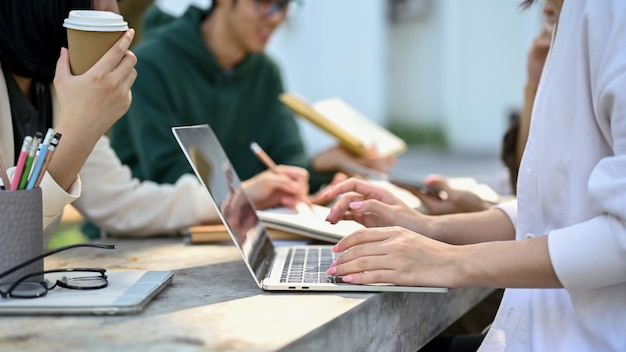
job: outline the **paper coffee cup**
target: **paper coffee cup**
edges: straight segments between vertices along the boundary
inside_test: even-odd
[[[69,55],[71,70],[74,75],[81,75],[87,71],[117,42],[124,32],[128,30],[128,23],[124,21],[122,16],[112,12],[91,10],[72,10],[64,21],[64,25],[67,29]]]

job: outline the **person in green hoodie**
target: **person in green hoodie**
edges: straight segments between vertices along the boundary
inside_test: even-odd
[[[304,167],[310,172],[310,190],[314,192],[322,185],[328,183],[341,165],[350,160],[385,172],[391,161],[373,156],[358,158],[339,146],[331,148],[312,158],[307,157],[294,115],[277,99],[283,88],[279,67],[263,52],[273,31],[285,20],[291,0],[216,0],[205,10],[192,6],[180,17],[170,16],[161,12],[156,6],[148,10],[144,19],[144,39],[133,49],[139,61],[136,67],[138,76],[133,88],[133,102],[127,114],[115,124],[111,132],[112,145],[122,161],[131,168],[136,178],[163,183],[173,183],[183,174],[192,172],[170,131],[171,126],[202,124],[208,123],[214,130],[240,178],[247,179],[266,169],[250,150],[250,142],[257,142],[276,163]]]

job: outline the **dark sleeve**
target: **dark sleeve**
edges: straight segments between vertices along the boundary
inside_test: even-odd
[[[149,37],[152,32],[164,26],[173,22],[177,18],[162,11],[157,5],[153,4],[146,10],[142,18],[142,29],[143,31],[142,36],[145,38]]]
[[[279,100],[279,95],[284,92],[282,81],[278,67],[272,63],[272,74],[273,78],[269,87],[271,105],[269,114],[271,121],[269,122],[272,127],[274,142],[270,151],[267,151],[278,164],[293,165],[305,168],[309,171],[310,177],[310,189],[312,193],[318,190],[321,186],[330,182],[334,173],[320,173],[312,171],[312,159],[307,157],[303,141],[301,137],[299,127],[292,112]]]
[[[126,131],[129,140],[126,144],[132,146],[136,164],[132,167],[138,170],[143,179],[147,179],[160,183],[175,183],[181,175],[192,172],[191,168],[184,157],[171,131],[171,127],[180,125],[177,116],[185,111],[179,108],[175,91],[176,87],[168,77],[176,73],[162,69],[165,65],[156,65],[150,60],[144,60],[140,58],[136,67],[138,75],[132,89],[133,99],[131,106],[124,119]],[[145,57],[159,57],[152,53]]]

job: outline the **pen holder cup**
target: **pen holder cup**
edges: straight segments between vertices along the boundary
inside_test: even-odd
[[[43,253],[44,248],[43,234],[42,193],[40,188],[30,190],[0,191],[0,274],[15,266]],[[0,283],[13,282],[26,275],[36,272],[43,271],[43,258],[9,275],[0,278]],[[42,278],[33,277],[31,281],[37,280]]]

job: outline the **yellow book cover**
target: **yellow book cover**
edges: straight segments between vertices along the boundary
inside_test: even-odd
[[[278,98],[295,113],[305,118],[337,139],[343,147],[360,156],[366,155],[370,147],[374,145],[381,156],[385,157],[397,155],[408,149],[406,143],[400,138],[386,129],[372,121],[341,99],[336,97],[321,100],[311,104],[296,93],[283,93]]]

